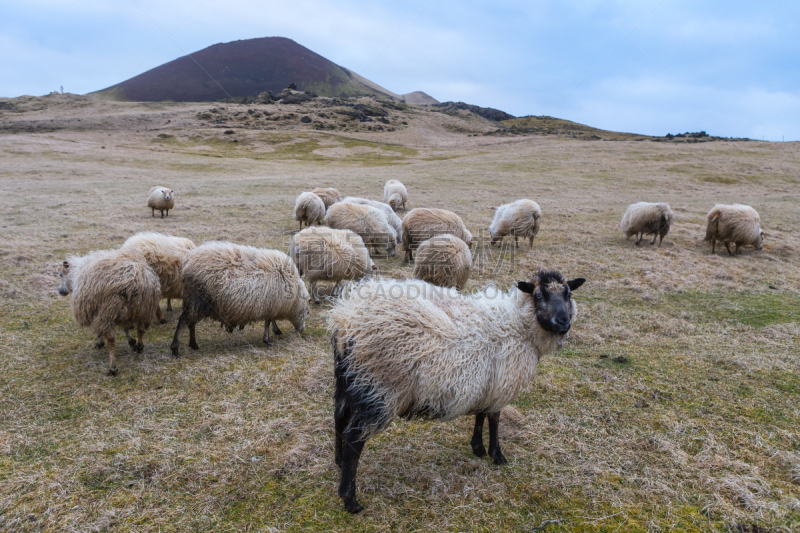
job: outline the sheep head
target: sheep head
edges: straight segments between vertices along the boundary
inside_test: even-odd
[[[532,277],[530,282],[521,281],[516,284],[519,290],[529,295],[533,302],[537,321],[541,327],[547,331],[557,335],[565,335],[569,330],[575,314],[575,306],[571,299],[571,292],[578,289],[586,280],[582,277],[567,281],[558,271],[541,270]]]

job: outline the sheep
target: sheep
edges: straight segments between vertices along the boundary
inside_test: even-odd
[[[441,209],[425,208],[414,208],[406,215],[402,223],[402,240],[405,251],[404,263],[408,263],[413,257],[412,250],[416,249],[420,243],[437,235],[451,234],[459,238],[466,243],[468,247],[472,248],[472,235],[466,228],[461,218],[453,212]]]
[[[148,193],[148,201],[147,206],[152,209],[152,218],[156,209],[161,212],[161,218],[164,218],[164,214],[165,210],[168,218],[169,210],[173,208],[175,202],[174,191],[168,188],[159,186],[153,186]]]
[[[333,188],[315,188],[312,192],[317,195],[321,198],[325,206],[326,210],[335,203],[341,202],[342,198],[341,194],[337,189]]]
[[[210,241],[203,244],[190,252],[181,270],[183,307],[170,348],[174,357],[179,357],[180,334],[187,325],[190,333],[189,346],[195,350],[199,349],[195,334],[195,324],[207,317],[217,321],[231,333],[237,325],[241,330],[248,323],[264,320],[263,342],[271,347],[269,331],[270,322],[275,335],[281,335],[276,320],[289,320],[298,332],[302,333],[305,325],[305,318],[310,311],[310,300],[308,292],[294,264],[285,253],[275,250],[262,249],[225,242]]]
[[[88,327],[97,339],[95,347],[99,349],[107,344],[109,355],[109,375],[116,375],[118,371],[115,355],[115,326],[123,326],[129,344],[133,350],[139,353],[143,351],[143,336],[153,319],[161,297],[161,289],[158,276],[142,255],[133,249],[94,252],[82,257],[68,256],[58,270],[61,281],[58,291],[63,297],[72,294],[71,307],[75,320],[80,326]],[[137,329],[137,340],[133,339],[129,331],[134,325]]]
[[[372,247],[385,246],[388,257],[393,257],[396,252],[397,235],[394,229],[389,223],[385,214],[379,209],[366,205],[346,203],[338,203],[331,206],[325,216],[325,221],[328,226],[335,229],[348,229],[359,235],[365,244]]]
[[[297,197],[294,209],[294,217],[299,222],[301,230],[304,222],[309,226],[315,223],[318,223],[324,219],[326,212],[326,207],[322,199],[314,193],[310,192],[303,192]]]
[[[297,266],[301,277],[310,282],[312,295],[316,304],[321,303],[316,285],[318,281],[336,281],[332,295],[336,297],[341,293],[342,281],[360,279],[371,274],[376,268],[361,238],[350,230],[333,229],[323,226],[304,229],[291,238],[289,255]]]
[[[582,277],[568,281],[558,272],[543,270],[505,292],[488,289],[469,297],[454,296],[447,291],[422,281],[370,280],[353,287],[332,309],[328,324],[332,342],[335,382],[335,461],[341,470],[339,493],[347,510],[355,514],[363,509],[357,501],[355,479],[358,462],[366,440],[382,431],[397,417],[451,420],[464,415],[476,415],[471,447],[474,455],[481,457],[487,454],[483,444],[483,421],[488,416],[490,433],[488,454],[497,465],[507,464],[498,441],[498,428],[501,409],[512,401],[534,378],[538,361],[545,355],[560,348],[577,314],[577,306],[569,296],[586,281]]]
[[[377,208],[383,211],[386,215],[390,225],[395,229],[398,238],[396,242],[399,244],[402,233],[402,219],[400,219],[390,205],[385,203],[367,199],[355,197],[347,197],[341,202],[348,203],[366,205]]]
[[[135,249],[140,252],[159,277],[161,289],[161,297],[167,299],[167,310],[172,311],[171,301],[174,298],[181,298],[182,289],[181,282],[181,270],[182,264],[190,251],[196,247],[192,241],[186,238],[170,236],[154,232],[141,232],[127,239],[121,249]],[[156,309],[157,317],[160,323],[167,323],[159,305]]]
[[[470,249],[461,239],[448,234],[436,236],[421,243],[418,248],[414,266],[413,277],[442,287],[454,287],[458,290],[462,290],[469,278],[472,259]]]
[[[658,237],[660,247],[663,241],[663,237],[667,235],[674,219],[674,214],[667,203],[659,203],[640,202],[629,205],[621,221],[620,228],[625,234],[627,241],[632,235],[636,235],[635,244],[639,245],[644,235],[654,235],[649,244],[653,245]]]
[[[750,206],[738,204],[726,205],[716,204],[707,215],[707,230],[705,240],[712,242],[712,254],[714,254],[716,242],[719,241],[724,244],[731,257],[738,253],[741,246],[753,245],[758,251],[762,250],[764,234],[760,227],[760,215]],[[735,244],[735,251],[731,253],[730,244]]]
[[[408,199],[408,193],[404,185],[400,182],[396,180],[390,180],[386,182],[384,189],[383,202],[391,206],[393,210],[397,211],[402,206],[405,211],[405,205]]]
[[[529,239],[529,248],[532,248],[535,237],[538,233],[540,228],[541,210],[539,205],[534,200],[520,199],[511,203],[502,205],[497,209],[489,230],[492,244],[500,244],[505,236],[513,234],[515,241],[515,248],[519,247],[519,235]]]

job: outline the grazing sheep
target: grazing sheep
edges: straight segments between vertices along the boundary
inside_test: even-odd
[[[758,251],[762,250],[764,234],[760,227],[760,215],[750,206],[738,204],[726,205],[716,204],[707,215],[707,232],[704,240],[712,242],[712,254],[715,253],[715,246],[717,241],[724,244],[729,254],[733,256],[738,253],[741,246],[753,245]],[[730,246],[732,242],[735,246],[735,252],[731,251]]]
[[[297,266],[301,277],[310,282],[312,296],[318,305],[320,300],[316,285],[318,281],[336,281],[332,295],[336,297],[341,293],[342,281],[360,279],[371,274],[376,268],[361,237],[349,230],[340,230],[322,226],[303,229],[291,238],[289,255]]]
[[[391,206],[393,210],[397,211],[402,206],[405,211],[405,205],[408,199],[408,193],[404,185],[400,182],[396,180],[388,180],[384,188],[383,202]]]
[[[182,291],[181,278],[181,270],[182,264],[190,251],[196,247],[192,241],[186,238],[170,236],[154,232],[141,232],[131,237],[123,244],[122,249],[134,249],[142,254],[147,262],[159,277],[161,289],[161,297],[167,299],[167,311],[172,310],[171,302],[172,298],[181,298]],[[159,306],[156,311],[158,319],[163,325],[166,321]]]
[[[556,271],[540,271],[528,282],[519,282],[505,293],[489,289],[471,297],[455,297],[447,291],[421,281],[374,280],[365,282],[348,292],[332,309],[329,319],[334,359],[335,389],[335,460],[341,471],[339,494],[349,512],[356,513],[362,510],[356,499],[355,477],[360,455],[367,439],[381,432],[397,417],[451,420],[464,415],[476,415],[471,445],[472,451],[478,458],[487,454],[482,438],[484,418],[489,417],[490,434],[488,455],[499,465],[507,463],[500,449],[498,434],[500,413],[534,378],[539,358],[560,348],[578,309],[569,295],[586,281],[581,278],[568,281]]]
[[[335,203],[341,202],[342,198],[341,194],[337,189],[333,188],[315,188],[312,192],[321,198],[325,206],[326,210]]]
[[[166,216],[168,217],[169,210],[173,208],[175,202],[174,191],[168,188],[159,186],[153,186],[148,193],[148,207],[152,209],[152,216],[154,217],[155,210],[159,210],[161,213],[161,218],[164,218],[164,213],[166,210]]]
[[[402,220],[395,213],[391,206],[385,203],[367,199],[354,197],[348,197],[341,201],[347,203],[366,205],[380,209],[386,214],[389,224],[394,228],[397,234],[397,244],[400,244],[400,237],[402,234]]]
[[[414,208],[406,215],[402,223],[402,240],[405,251],[404,263],[408,263],[413,257],[412,252],[424,241],[438,235],[449,234],[456,236],[466,243],[468,247],[472,248],[472,235],[466,228],[461,218],[453,212],[441,209],[423,208]]]
[[[318,223],[324,219],[326,212],[326,207],[322,199],[314,193],[310,192],[303,192],[297,197],[294,209],[294,217],[299,222],[301,230],[304,222],[309,226],[315,223]]]
[[[629,205],[621,221],[620,228],[625,234],[627,241],[632,235],[636,235],[635,244],[639,245],[644,235],[654,235],[649,244],[653,245],[658,236],[660,248],[664,236],[668,234],[675,215],[667,203],[659,203],[639,202]]]
[[[414,266],[413,277],[442,287],[454,287],[458,290],[462,290],[468,280],[470,273],[472,258],[469,247],[460,239],[452,235],[445,234],[436,236],[421,243],[418,248]]]
[[[325,216],[326,225],[335,229],[348,229],[359,235],[365,244],[374,248],[385,246],[388,257],[393,257],[396,252],[397,234],[384,213],[379,209],[366,205],[347,203],[342,202],[332,205]]]
[[[534,239],[540,228],[541,209],[537,203],[531,200],[519,199],[509,204],[505,204],[498,207],[489,230],[491,238],[491,244],[500,244],[505,236],[513,234],[515,241],[515,247],[519,248],[518,237],[522,236],[529,239],[529,247],[532,248]]]
[[[123,327],[130,346],[137,352],[143,352],[143,336],[153,319],[159,304],[161,290],[158,277],[142,255],[133,249],[93,252],[83,257],[70,256],[61,265],[59,275],[61,279],[59,294],[65,296],[72,293],[71,306],[74,318],[80,326],[88,327],[97,339],[95,347],[99,349],[106,343],[109,351],[109,374],[116,375],[118,370],[115,355],[115,326]],[[129,331],[134,325],[137,329],[138,340],[133,339]]]
[[[179,357],[179,339],[182,331],[187,325],[190,333],[189,347],[198,349],[195,333],[195,324],[207,317],[218,321],[230,332],[256,321],[264,321],[263,343],[270,345],[269,326],[271,321],[275,334],[281,335],[275,320],[290,320],[298,333],[303,331],[306,317],[310,310],[308,292],[294,264],[287,255],[279,251],[212,241],[203,244],[190,252],[182,267],[183,309],[170,347],[174,356]]]

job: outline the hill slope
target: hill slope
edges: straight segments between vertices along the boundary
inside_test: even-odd
[[[281,37],[267,37],[217,44],[169,62],[94,94],[114,99],[138,101],[166,101],[187,102],[216,101],[231,98],[254,97],[265,91],[279,92],[293,82],[299,90],[313,92],[323,96],[347,96],[380,95],[399,99],[403,98],[313,52],[290,39]]]

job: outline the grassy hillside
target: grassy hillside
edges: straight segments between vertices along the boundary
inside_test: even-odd
[[[547,116],[526,116],[502,121],[498,123],[516,133],[524,133],[540,135],[565,135],[583,139],[633,140],[648,139],[652,137],[642,135],[609,131],[592,127],[566,120]]]

